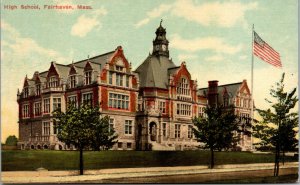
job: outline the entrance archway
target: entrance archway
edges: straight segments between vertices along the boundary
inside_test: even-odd
[[[157,126],[155,122],[151,122],[150,125],[150,137],[151,141],[156,141],[157,133]]]

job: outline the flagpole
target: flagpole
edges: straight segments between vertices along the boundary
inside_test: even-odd
[[[253,88],[253,79],[254,63],[254,56],[253,52],[254,46],[254,25],[253,23],[252,30],[252,52],[251,69],[251,119],[252,117],[251,122],[251,150],[253,150],[254,149],[253,144],[253,130],[252,128],[254,121],[253,122],[254,116],[254,98],[253,91],[254,93]]]

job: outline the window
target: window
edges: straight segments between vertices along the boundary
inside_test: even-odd
[[[50,113],[50,99],[48,98],[46,99],[44,99],[44,106],[43,104],[44,108],[44,113]]]
[[[175,124],[175,138],[180,138],[180,125],[179,124]]]
[[[132,120],[125,120],[125,134],[132,134]]]
[[[122,142],[118,142],[118,148],[122,148]]]
[[[166,123],[162,123],[163,129],[162,128],[163,134],[163,136],[166,136]]]
[[[181,78],[181,82],[178,84],[177,89],[177,94],[180,95],[190,95],[190,90],[188,82],[189,81],[185,78]]]
[[[191,138],[189,139],[193,138],[193,127],[194,126],[190,125],[188,127],[188,138]]]
[[[57,134],[58,133],[58,129],[57,126],[58,126],[56,121],[53,121],[53,134]]]
[[[76,87],[77,81],[76,82],[76,77],[77,76],[73,75],[71,76],[70,77],[70,88],[72,88]]]
[[[36,87],[35,91],[36,89],[36,96],[39,96],[41,92],[41,85],[39,84],[37,84]]]
[[[116,66],[116,71],[118,71],[122,72],[123,71],[123,67],[121,66]]]
[[[190,116],[191,114],[191,105],[185,104],[183,104],[177,103],[177,115],[179,115]]]
[[[110,118],[109,121],[109,132],[113,131],[111,130],[114,129],[114,119]]]
[[[43,135],[50,135],[50,122],[43,122]]]
[[[119,86],[123,86],[123,75],[121,74],[116,74],[116,85]]]
[[[166,103],[163,101],[159,101],[159,109],[161,113],[166,113]]]
[[[41,102],[35,102],[34,105],[34,116],[40,116],[42,111],[41,112],[42,105],[41,107]]]
[[[127,95],[117,94],[113,93],[109,93],[109,107],[112,108],[124,109],[128,110],[129,108],[129,96]]]
[[[132,148],[132,143],[127,143],[127,148],[130,148],[128,149]]]
[[[87,71],[89,72],[85,72],[85,85],[87,85],[91,84],[92,78],[92,71]]]
[[[29,89],[30,88],[26,87],[24,89],[24,98],[27,98],[29,95]]]
[[[113,85],[112,84],[113,80],[113,73],[109,71],[109,84]]]
[[[93,101],[92,97],[92,93],[85,93],[87,94],[83,94],[82,97],[82,103],[88,105],[92,106],[92,101]]]
[[[126,76],[126,87],[129,87],[129,76]]]
[[[26,104],[24,105],[23,106],[23,118],[28,118],[29,116],[29,106],[30,105]]]
[[[200,117],[204,117],[205,115],[205,107],[200,106],[198,107],[199,111],[198,116]]]
[[[56,76],[52,76],[51,78],[50,76],[49,87],[58,87],[58,80]]]
[[[53,98],[53,111],[57,110],[61,110],[61,98]]]
[[[67,104],[68,102],[68,106],[72,105],[76,107],[77,107],[77,96],[76,95],[74,96],[69,96],[68,99]]]

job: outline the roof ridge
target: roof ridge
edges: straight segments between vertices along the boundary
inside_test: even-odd
[[[97,55],[93,57],[86,59],[80,60],[76,62],[72,63],[74,64],[88,60],[97,58],[98,57],[104,56],[110,54],[110,53],[114,53],[116,51],[114,50],[103,54]],[[69,65],[70,65],[70,64],[69,63]]]

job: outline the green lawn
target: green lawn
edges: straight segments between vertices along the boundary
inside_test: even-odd
[[[84,151],[84,170],[91,169],[118,168],[133,167],[143,167],[166,166],[180,166],[203,165],[209,165],[209,151],[102,151],[98,152],[90,151]],[[15,171],[34,170],[42,166],[43,167],[49,170],[77,170],[79,165],[78,162],[79,156],[79,152],[75,151],[36,151],[32,150],[28,151],[12,150],[2,150],[2,171]],[[258,163],[273,162],[274,160],[274,155],[268,154],[254,154],[247,152],[215,152],[215,165],[226,164]],[[296,161],[298,160],[291,157],[286,157],[286,161]]]

